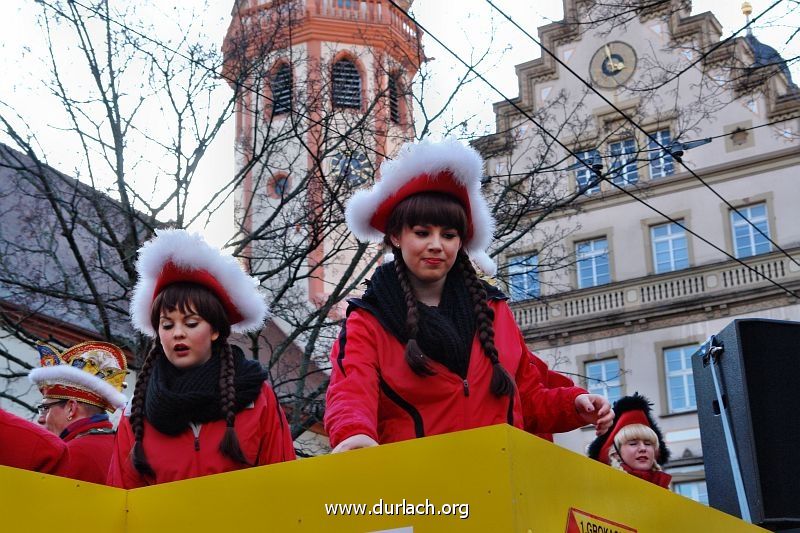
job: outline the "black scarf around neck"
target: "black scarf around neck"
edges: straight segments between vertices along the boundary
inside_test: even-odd
[[[162,355],[155,360],[147,386],[144,411],[146,419],[159,431],[168,435],[177,435],[189,427],[190,423],[203,423],[224,418],[221,406],[219,385],[220,373],[220,357],[216,349],[210,360],[199,366],[185,370],[177,369]],[[232,347],[235,373],[234,379],[235,395],[234,411],[238,413],[256,399],[267,376],[266,372],[258,361],[245,359],[243,352],[237,347]]]
[[[419,316],[417,342],[425,355],[442,364],[450,370],[463,378],[467,375],[472,342],[475,334],[474,306],[462,274],[458,268],[452,268],[447,276],[439,306],[433,308],[417,301]],[[370,309],[389,332],[404,344],[409,340],[406,325],[407,309],[404,294],[397,276],[394,261],[379,266],[369,283],[368,288],[361,300],[368,305]]]

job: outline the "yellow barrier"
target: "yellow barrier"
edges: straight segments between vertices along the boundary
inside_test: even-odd
[[[390,530],[416,533],[430,531],[568,533],[756,532],[764,530],[558,447],[508,426],[497,426],[339,454],[126,491],[7,468],[0,468],[0,523],[3,531],[112,532],[147,533],[162,531],[196,533],[345,531],[370,532]],[[365,514],[341,516],[346,504],[363,504]],[[330,514],[338,503],[337,516]]]

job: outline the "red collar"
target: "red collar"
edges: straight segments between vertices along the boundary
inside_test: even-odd
[[[668,488],[672,477],[668,474],[662,471],[656,470],[639,470],[633,469],[624,464],[621,465],[623,470],[630,474],[635,476],[664,488]]]
[[[63,441],[67,442],[92,430],[100,429],[109,431],[113,429],[113,425],[109,420],[108,415],[100,414],[88,418],[84,418],[77,420],[68,426],[61,432],[60,437]]]

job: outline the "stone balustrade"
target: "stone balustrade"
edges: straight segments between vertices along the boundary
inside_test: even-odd
[[[674,304],[688,303],[692,300],[724,295],[739,290],[760,288],[777,289],[768,279],[783,284],[800,279],[800,248],[787,250],[797,263],[791,260],[779,251],[743,260],[752,270],[732,260],[644,278],[612,283],[607,285],[546,296],[541,299],[513,303],[512,308],[517,322],[523,330],[533,327],[552,326],[559,323],[598,318],[611,314],[641,311]]]

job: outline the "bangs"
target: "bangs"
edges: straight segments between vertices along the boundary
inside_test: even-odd
[[[657,447],[659,446],[659,440],[655,432],[650,427],[640,424],[630,424],[620,429],[614,439],[615,445],[620,446],[629,440],[641,440],[650,442]]]
[[[395,235],[401,232],[404,227],[412,227],[416,225],[432,225],[455,229],[461,238],[466,238],[467,232],[467,216],[464,207],[454,198],[447,194],[431,192],[432,193],[422,193],[410,196],[397,205],[390,216],[387,225],[387,235]]]
[[[155,298],[151,310],[151,324],[154,330],[158,332],[160,317],[163,312],[171,312],[176,310],[184,314],[197,314],[209,323],[220,334],[220,338],[227,338],[230,333],[230,323],[226,312],[220,300],[215,294],[205,287],[196,283],[180,282],[166,286]]]

